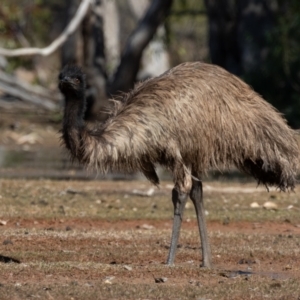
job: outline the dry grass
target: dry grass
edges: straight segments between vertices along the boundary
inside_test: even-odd
[[[18,217],[25,218],[80,218],[110,220],[161,219],[170,219],[172,215],[172,204],[170,200],[172,184],[167,182],[162,184],[160,189],[156,189],[151,197],[142,196],[136,193],[147,191],[153,187],[147,182],[139,181],[133,182],[115,181],[117,182],[103,181],[62,181],[40,180],[0,180],[1,193],[0,218],[14,218]],[[297,192],[284,193],[273,190],[268,193],[263,187],[256,188],[255,183],[247,184],[230,184],[225,183],[204,183],[204,189],[205,205],[208,212],[208,220],[255,221],[287,221],[293,223],[299,222],[300,202]],[[278,206],[278,210],[251,209],[250,204],[257,201],[261,206],[267,201],[274,201]],[[185,215],[187,219],[195,219],[195,214],[191,201],[187,206]],[[293,208],[288,209],[292,204]]]
[[[230,185],[223,183],[211,183],[205,184],[206,207],[208,211],[208,226],[213,254],[214,270],[204,270],[199,268],[200,256],[199,237],[196,229],[195,216],[192,206],[188,205],[175,264],[171,267],[165,265],[171,231],[172,208],[170,198],[170,185],[166,183],[150,197],[144,197],[133,194],[133,189],[148,190],[151,186],[144,182],[100,182],[32,180],[1,180],[0,220],[8,222],[1,227],[0,254],[20,260],[21,264],[13,263],[0,263],[0,299],[185,299],[299,299],[300,295],[299,283],[300,277],[300,227],[299,211],[300,203],[296,193],[287,194],[275,192],[268,193],[260,189],[252,191],[254,184],[243,185],[239,184]],[[270,200],[276,202],[279,207],[277,211],[269,211],[261,208],[251,209],[250,204],[255,201],[261,204]],[[164,278],[168,280],[163,283],[156,283],[154,278]],[[286,208],[293,205],[291,209]]]

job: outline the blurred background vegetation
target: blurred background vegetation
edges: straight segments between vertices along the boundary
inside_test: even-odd
[[[182,62],[199,60],[217,64],[242,78],[267,100],[283,113],[292,127],[300,129],[300,0],[225,0],[221,2],[213,0],[170,0],[170,9],[165,8],[165,13],[156,27],[155,35],[147,43],[147,47],[142,49],[143,55],[137,59],[138,72],[132,71],[135,81],[158,75],[163,71]],[[62,65],[69,62],[74,62],[85,67],[90,78],[98,77],[98,81],[90,80],[89,86],[92,97],[90,106],[98,109],[106,103],[104,98],[114,95],[120,90],[126,91],[132,87],[134,82],[122,87],[113,85],[123,59],[126,55],[130,38],[143,22],[147,14],[156,1],[145,0],[141,1],[127,0],[97,0],[95,6],[100,8],[97,21],[91,10],[78,30],[59,50],[47,57],[35,56],[27,56],[2,59],[0,68],[4,71],[32,84],[42,86],[55,91],[57,74]],[[0,7],[0,47],[7,48],[44,47],[51,43],[63,30],[74,15],[80,2],[79,0],[2,0]],[[85,53],[87,41],[86,36],[90,34],[95,43],[93,50]],[[91,64],[96,65],[97,72],[88,70]],[[89,19],[94,25],[90,31]],[[92,59],[85,56],[94,55]],[[100,106],[94,103],[101,101]]]

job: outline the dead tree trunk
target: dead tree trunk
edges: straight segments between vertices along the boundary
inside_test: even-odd
[[[107,91],[109,96],[114,95],[121,91],[126,92],[132,88],[133,88],[137,73],[138,73],[140,62],[143,51],[153,37],[158,27],[166,18],[170,10],[173,0],[166,0],[162,1],[158,0],[152,0],[151,4],[146,13],[128,39],[127,43],[121,57],[120,63],[112,79],[109,83]]]
[[[237,38],[240,50],[241,59],[244,73],[260,72],[262,69],[270,49],[269,48],[268,33],[271,32],[276,24],[276,17],[275,17],[277,6],[277,0],[248,0],[246,1],[237,1],[237,7],[239,14]]]
[[[209,49],[212,63],[219,65],[235,74],[240,75],[242,71],[241,64],[241,60],[237,35],[238,27],[238,12],[236,4],[236,1],[232,0],[216,1],[218,0],[205,0],[209,23]]]
[[[93,9],[89,12],[84,21],[82,27],[83,44],[84,68],[87,75],[87,85],[88,89],[87,102],[86,118],[91,119],[97,118],[101,120],[106,119],[105,108],[108,104],[108,100],[106,94],[106,84],[107,78],[105,60],[104,34],[103,25],[103,5],[101,0],[96,0],[94,3]]]
[[[77,45],[79,38],[79,32],[77,29],[67,40],[62,47],[61,56],[61,65],[63,66],[67,64],[79,64],[79,57],[77,51],[78,48]],[[65,0],[63,11],[65,23],[64,21],[64,28],[68,25],[75,14],[79,4],[79,0],[68,0],[66,2]]]
[[[220,65],[234,74],[241,75],[254,71],[258,71],[262,67],[268,53],[268,45],[267,35],[269,31],[275,24],[274,14],[277,7],[277,0],[245,0],[241,1],[235,0],[226,0],[222,1],[212,0],[205,0],[209,23],[209,46],[212,63]]]

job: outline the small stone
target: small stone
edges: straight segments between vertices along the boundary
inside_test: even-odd
[[[188,209],[192,208],[192,204],[190,202],[186,203],[186,204],[185,208]]]
[[[16,263],[20,264],[21,262],[20,260],[10,257],[2,255],[0,255],[0,262],[3,263]]]
[[[292,266],[290,265],[286,265],[284,268],[284,270],[291,270],[292,268]]]
[[[142,229],[150,230],[154,228],[154,226],[152,225],[144,224],[139,227]]]
[[[133,270],[132,269],[132,267],[131,266],[125,265],[124,268],[125,269],[129,271]]]
[[[6,226],[7,225],[7,221],[1,220],[0,221],[0,225],[2,226]]]
[[[149,197],[153,195],[155,190],[154,188],[150,188],[146,193],[146,196],[150,196]]]
[[[42,199],[38,201],[38,204],[43,206],[47,206],[49,204],[46,200]]]
[[[13,242],[10,240],[4,240],[3,243],[3,245],[13,245]]]
[[[116,277],[114,276],[108,276],[104,278],[104,283],[108,284],[112,284],[112,280]]]
[[[65,192],[69,194],[74,194],[72,195],[76,194],[80,194],[80,191],[78,191],[72,188],[67,188]]]
[[[281,283],[280,282],[277,282],[273,283],[269,286],[272,288],[280,288],[281,287]]]
[[[190,280],[189,283],[189,284],[194,285],[199,287],[201,285],[199,281],[194,280]]]
[[[92,283],[88,282],[84,284],[85,286],[89,287],[93,287],[94,285]]]
[[[230,223],[230,219],[231,218],[227,217],[223,220],[223,225],[228,225]]]
[[[256,261],[252,259],[248,259],[242,258],[244,259],[239,260],[238,264],[255,264],[256,262]]]
[[[65,214],[65,210],[63,205],[60,205],[58,208],[58,213],[66,215]]]
[[[263,208],[267,209],[268,210],[276,210],[278,209],[278,205],[276,203],[269,201],[268,201],[263,204]]]
[[[252,202],[250,205],[251,208],[260,208],[260,205],[256,202]]]
[[[139,196],[150,197],[154,194],[155,190],[154,188],[150,188],[149,190],[145,191],[138,190],[136,189],[132,190],[132,193]]]
[[[157,278],[154,278],[156,283],[165,283],[168,279],[165,277],[161,277]]]

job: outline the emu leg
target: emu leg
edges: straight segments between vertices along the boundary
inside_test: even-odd
[[[211,252],[208,237],[205,218],[205,212],[204,208],[203,197],[202,182],[193,180],[193,182],[192,189],[190,193],[190,197],[194,205],[196,212],[201,242],[202,254],[202,263],[201,267],[211,268],[212,267],[211,258]]]
[[[188,194],[186,193],[179,192],[175,189],[173,189],[172,192],[172,200],[174,208],[174,213],[173,226],[172,233],[171,242],[167,263],[169,265],[173,264],[175,257],[180,230],[184,210],[186,202],[187,202]]]

